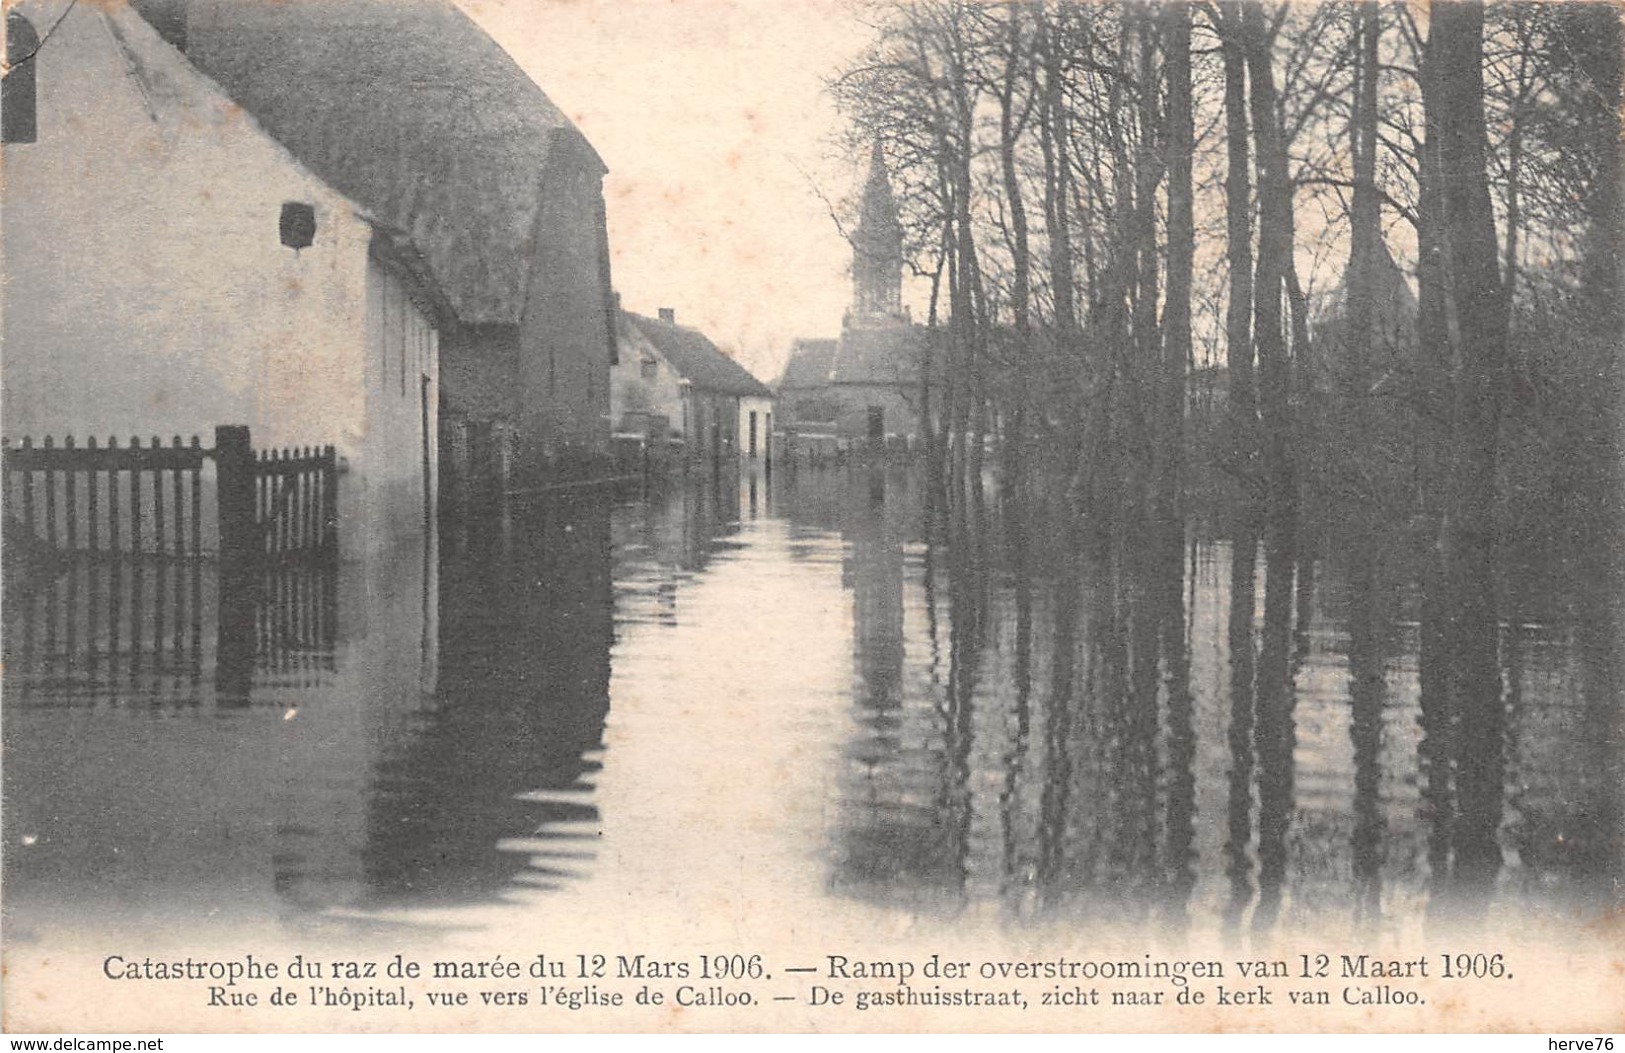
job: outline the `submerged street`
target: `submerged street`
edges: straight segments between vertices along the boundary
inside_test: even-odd
[[[1624,17],[1609,3],[1109,3],[535,4],[518,1],[7,0],[3,85],[0,514],[0,1026],[39,1034],[340,1031],[1515,1032],[1601,1036],[1618,1020],[1625,895],[1625,293]]]
[[[1484,814],[1484,802],[1458,800],[1424,721],[1416,588],[1400,554],[1385,559],[1377,581],[1348,579],[1334,540],[1309,553],[1258,555],[1253,597],[1232,595],[1231,543],[1193,522],[1185,555],[1181,647],[1147,647],[1168,594],[1138,576],[1133,550],[1084,555],[1050,514],[989,499],[980,523],[930,513],[916,472],[879,466],[695,476],[622,491],[569,491],[442,536],[438,554],[404,553],[371,581],[301,569],[268,577],[256,610],[251,662],[223,678],[210,566],[77,569],[7,600],[4,744],[6,925],[13,940],[53,942],[86,931],[265,927],[288,935],[512,930],[653,901],[752,915],[862,906],[873,919],[960,919],[1001,928],[1137,926],[1264,939],[1308,929],[1403,934],[1420,926],[1594,915],[1613,903],[1607,843],[1622,763],[1600,731],[1619,719],[1616,668],[1581,587],[1510,572],[1500,652],[1508,709],[1496,868],[1472,863],[1452,814]],[[1292,589],[1267,587],[1266,568],[1290,567]],[[1281,697],[1263,679],[1278,658],[1287,672]],[[1354,609],[1380,612],[1367,629],[1350,618]]]

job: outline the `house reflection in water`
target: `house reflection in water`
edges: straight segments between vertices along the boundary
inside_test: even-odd
[[[316,912],[490,896],[511,883],[547,883],[537,840],[565,842],[596,818],[586,790],[607,707],[610,595],[609,498],[598,496],[557,501],[516,512],[509,528],[476,533],[458,550],[336,568],[268,573],[252,601],[250,638],[215,647],[217,610],[209,580],[200,581],[199,626],[183,631],[179,656],[158,648],[177,616],[149,599],[131,619],[127,583],[119,654],[94,638],[76,656],[44,649],[43,626],[54,623],[65,640],[68,599],[90,587],[69,577],[30,596],[9,596],[6,609],[5,864],[8,918],[26,928],[112,907],[136,923],[170,917],[312,916]]]
[[[1444,654],[1430,634],[1426,586],[1382,534],[1289,540],[1266,531],[1216,539],[1192,524],[1181,541],[1137,528],[1099,547],[1080,542],[1068,520],[1011,498],[941,513],[909,469],[878,466],[786,472],[774,480],[710,471],[620,495],[569,490],[443,535],[445,549],[326,578],[307,570],[268,577],[254,605],[245,692],[217,690],[216,616],[209,568],[120,570],[116,650],[107,627],[111,579],[68,575],[6,595],[5,860],[7,931],[25,935],[87,924],[196,927],[270,918],[293,926],[439,922],[438,907],[481,906],[468,916],[513,920],[521,892],[566,888],[557,910],[596,909],[671,887],[672,894],[847,898],[902,912],[1006,919],[1022,925],[1138,926],[1257,939],[1336,926],[1364,932],[1596,910],[1618,900],[1620,675],[1604,588],[1510,571],[1502,656],[1508,731],[1500,747],[1466,758],[1505,780],[1462,780],[1462,738],[1432,692]],[[778,875],[765,891],[742,858]]]
[[[441,560],[440,679],[432,704],[415,713],[380,752],[370,792],[362,859],[369,892],[375,899],[456,900],[488,896],[513,883],[548,887],[589,866],[599,818],[591,790],[608,705],[609,649],[613,634],[610,565],[610,496],[582,490],[522,508],[501,529],[474,533]]]
[[[308,908],[353,899],[363,884],[353,851],[366,809],[360,793],[390,727],[421,706],[433,688],[436,602],[433,563],[411,558],[268,570],[220,607],[212,562],[142,568],[139,561],[90,566],[88,583],[66,574],[26,595],[8,595],[6,604],[5,873],[9,917],[25,926],[52,921],[53,912],[90,913],[115,905],[134,922],[265,911],[274,892]],[[73,649],[30,653],[29,638],[58,611],[83,619]],[[179,648],[167,646],[165,625],[192,623]],[[168,575],[180,578],[184,588],[152,589]]]

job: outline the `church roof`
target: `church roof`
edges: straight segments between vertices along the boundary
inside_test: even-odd
[[[371,217],[409,236],[462,322],[517,324],[525,308],[543,180],[561,160],[602,174],[602,162],[565,116],[505,51],[448,0],[280,0],[276,3],[246,3],[239,0],[183,0],[186,55],[317,175],[367,210]],[[141,7],[162,11],[176,0],[138,2]]]
[[[772,398],[772,392],[741,365],[724,355],[711,340],[696,330],[624,311],[626,317],[680,375],[698,389],[736,396]]]
[[[1418,303],[1404,272],[1393,258],[1385,242],[1379,240],[1374,295],[1372,306],[1375,334],[1379,342],[1395,347],[1403,346],[1414,339]],[[1316,323],[1317,337],[1341,341],[1347,324],[1349,288],[1345,282],[1332,289],[1326,299],[1327,311]]]
[[[870,260],[883,263],[891,262],[900,256],[902,234],[896,203],[888,177],[882,152],[877,141],[863,193],[858,224],[852,238],[855,260]]]
[[[838,384],[913,384],[918,382],[924,346],[923,330],[911,324],[897,323],[867,326],[849,326],[844,330],[837,347],[828,382]]]
[[[828,385],[838,342],[833,339],[798,339],[794,344],[782,375],[776,386],[781,390],[819,388]]]

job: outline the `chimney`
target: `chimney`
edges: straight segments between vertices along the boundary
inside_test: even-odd
[[[658,310],[659,321],[675,325],[675,309],[667,307],[661,307]]]

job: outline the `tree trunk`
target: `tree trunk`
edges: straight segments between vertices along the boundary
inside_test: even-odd
[[[1164,13],[1164,57],[1167,87],[1167,274],[1159,398],[1160,422],[1159,493],[1160,518],[1171,521],[1179,519],[1184,450],[1183,422],[1187,363],[1191,356],[1191,293],[1195,247],[1192,177],[1194,145],[1190,49],[1191,9],[1185,4],[1169,4]]]
[[[1031,332],[1029,315],[1031,260],[1027,215],[1016,159],[1017,141],[1021,131],[1017,121],[1015,89],[1022,51],[1020,7],[1012,6],[1008,12],[1006,60],[1000,94],[1000,162],[1010,226],[1013,274],[1011,295],[1015,346],[1014,389],[1002,459],[1007,475],[1006,485],[1014,492],[1022,492],[1028,427],[1027,416],[1030,401],[1032,358],[1030,351]]]
[[[1357,9],[1355,31],[1355,103],[1351,140],[1354,180],[1351,210],[1351,251],[1345,280],[1346,304],[1342,397],[1354,414],[1354,435],[1366,435],[1369,414],[1365,412],[1376,342],[1375,309],[1378,257],[1381,235],[1375,171],[1377,137],[1378,7],[1375,0],[1362,0]]]
[[[1286,261],[1292,252],[1292,198],[1286,170],[1286,158],[1277,111],[1269,28],[1262,6],[1247,3],[1243,12],[1259,195],[1259,244],[1255,272],[1255,332],[1259,369],[1268,513],[1279,529],[1286,530],[1296,511],[1295,483],[1289,445],[1291,436],[1290,413],[1291,374],[1283,329],[1284,320],[1282,307]]]
[[[1077,317],[1074,301],[1073,255],[1069,215],[1070,139],[1067,108],[1064,100],[1059,46],[1041,18],[1040,23],[1044,82],[1041,102],[1042,140],[1045,170],[1045,208],[1049,231],[1049,265],[1056,328],[1065,347],[1069,349],[1077,329]]]
[[[1227,455],[1239,471],[1257,456],[1256,442],[1257,416],[1252,337],[1253,277],[1249,127],[1247,108],[1245,55],[1243,46],[1241,4],[1236,0],[1228,0],[1222,6],[1221,38],[1224,70],[1227,156],[1226,193],[1227,255],[1230,274],[1226,330],[1228,386],[1227,407],[1232,446]]]
[[[1158,67],[1156,27],[1149,9],[1136,7],[1132,16],[1138,48],[1139,113],[1138,144],[1134,163],[1135,181],[1134,256],[1136,263],[1132,320],[1133,336],[1136,352],[1133,367],[1133,410],[1143,453],[1148,454],[1152,471],[1134,471],[1136,502],[1149,509],[1159,488],[1155,477],[1159,471],[1160,368],[1163,351],[1158,321],[1159,259],[1157,240],[1157,188],[1162,180],[1163,159],[1160,150],[1160,120],[1156,88]]]
[[[1494,572],[1499,421],[1507,358],[1507,319],[1487,173],[1482,40],[1484,11],[1480,4],[1440,0],[1430,10],[1431,26],[1425,59],[1424,104],[1438,137],[1442,222],[1460,336],[1454,397],[1456,422],[1444,535],[1445,589],[1450,611],[1450,694],[1456,716],[1455,758],[1458,796],[1456,863],[1477,881],[1500,865],[1495,837],[1502,811],[1504,711],[1498,663],[1498,634]]]
[[[1054,350],[1060,361],[1070,364],[1081,362],[1074,294],[1074,273],[1070,205],[1070,137],[1067,110],[1063,92],[1060,44],[1048,17],[1041,15],[1038,20],[1038,39],[1041,61],[1042,87],[1039,102],[1040,141],[1044,170],[1044,206],[1048,240],[1048,265],[1054,316]],[[1082,419],[1087,385],[1081,375],[1073,388],[1059,392],[1060,404],[1071,403],[1077,415],[1073,420],[1063,414],[1060,419],[1070,432],[1073,468],[1082,454]]]

